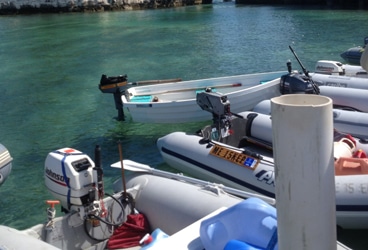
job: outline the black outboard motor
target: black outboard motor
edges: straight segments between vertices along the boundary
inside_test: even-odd
[[[286,63],[289,73],[289,74],[281,76],[280,85],[280,92],[282,95],[287,94],[314,94],[319,95],[320,91],[318,86],[309,75],[309,72],[307,71],[291,46],[289,46],[290,50],[291,50],[302,69],[304,74],[302,74],[296,71],[293,72],[291,68],[291,63],[290,61]]]
[[[290,73],[286,75],[281,76],[280,85],[280,93],[283,94],[294,94],[299,93],[314,94],[314,91],[310,78],[305,76],[304,74],[301,74],[297,72],[293,73]]]
[[[291,61],[287,62],[287,66],[289,74],[285,75],[282,76],[280,80],[280,93],[283,94],[295,94],[299,93],[312,94],[320,94],[320,91],[318,86],[309,75],[309,72],[306,70],[294,51],[290,45],[289,47],[290,49],[294,55],[300,65],[302,69],[304,74],[300,74],[299,72],[292,72]]]
[[[103,74],[102,75],[100,81],[99,88],[101,92],[106,93],[113,93],[118,92],[116,91],[122,92],[127,88],[128,80],[127,75],[112,76],[108,77],[107,75]]]
[[[114,98],[115,107],[118,111],[118,120],[124,120],[124,116],[123,105],[121,98],[121,97],[124,93],[125,90],[131,86],[128,83],[128,79],[126,73],[125,75],[113,76],[108,77],[107,75],[103,74],[102,75],[100,81],[99,88],[102,93],[109,93],[113,94]]]

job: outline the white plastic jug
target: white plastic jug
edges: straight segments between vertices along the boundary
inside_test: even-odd
[[[227,243],[232,240],[237,239],[260,249],[266,249],[277,250],[277,230],[276,209],[259,198],[249,198],[208,219],[202,221],[200,228],[200,238],[205,249],[216,250],[223,250]]]
[[[348,138],[342,138],[340,141],[334,142],[334,157],[335,161],[339,159],[341,157],[352,157],[355,151],[356,151],[356,147],[354,142]]]

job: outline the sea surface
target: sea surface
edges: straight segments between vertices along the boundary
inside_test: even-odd
[[[0,224],[22,229],[46,221],[45,200],[53,198],[45,188],[43,175],[44,162],[48,153],[59,148],[72,147],[93,156],[95,145],[101,145],[105,187],[107,192],[111,191],[111,183],[121,177],[121,170],[109,168],[111,164],[119,160],[118,142],[123,146],[123,158],[141,162],[155,167],[172,171],[162,160],[155,143],[158,138],[171,132],[178,131],[194,132],[207,123],[161,125],[134,123],[127,113],[126,122],[118,121],[112,95],[100,93],[98,86],[102,73],[110,76],[127,74],[129,81],[155,80],[177,78],[188,80],[251,73],[286,70],[286,61],[291,60],[294,69],[302,70],[289,48],[290,44],[307,70],[314,71],[315,64],[319,59],[343,61],[339,54],[351,47],[363,44],[363,39],[367,35],[368,12],[364,11],[284,6],[250,6],[236,5],[232,2],[210,4],[169,9],[95,13],[53,14],[10,16],[0,16],[0,141],[10,152],[14,159],[12,173],[0,189]],[[355,249],[368,249],[367,230],[345,230],[338,237],[340,241]]]

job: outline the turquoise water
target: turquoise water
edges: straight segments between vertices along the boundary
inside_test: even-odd
[[[0,189],[0,223],[20,229],[26,228],[36,223],[41,223],[46,219],[45,200],[52,198],[45,188],[43,178],[44,161],[49,151],[64,147],[73,147],[93,156],[95,144],[102,145],[105,187],[109,192],[112,182],[120,177],[120,171],[108,166],[119,160],[118,141],[122,143],[123,157],[149,164],[155,167],[169,169],[162,161],[155,144],[157,138],[173,131],[185,131],[192,132],[205,125],[203,123],[168,125],[158,125],[134,123],[127,117],[127,122],[120,122],[115,119],[117,115],[111,95],[102,93],[97,89],[101,74],[114,75],[127,74],[130,81],[177,78],[185,80],[270,71],[286,70],[286,63],[290,58],[294,68],[301,69],[288,47],[292,46],[307,69],[313,71],[316,61],[324,59],[341,61],[340,53],[353,46],[362,45],[366,32],[365,25],[368,21],[368,11],[351,11],[264,6],[237,6],[232,2],[163,10],[151,10],[120,12],[63,14],[20,16],[0,16],[0,120],[0,142],[6,146],[14,158],[12,174]],[[368,230],[348,230],[339,237],[341,241],[356,249],[366,249],[368,244],[364,237]]]

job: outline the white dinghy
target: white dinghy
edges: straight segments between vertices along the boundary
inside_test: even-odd
[[[355,77],[314,73],[309,74],[308,77],[290,69],[289,73],[283,72],[274,72],[217,78],[170,83],[128,88],[122,98],[123,107],[129,112],[134,122],[155,123],[179,123],[203,121],[211,119],[210,115],[202,111],[197,105],[195,99],[198,93],[206,91],[218,92],[224,94],[231,101],[233,112],[237,113],[247,110],[252,110],[257,103],[283,94],[300,93],[308,93],[315,92],[311,87],[311,81],[318,87],[318,94],[324,95],[333,99],[335,105],[339,107],[352,107],[356,110],[364,112],[368,112],[368,103],[366,99],[368,95],[368,78]]]
[[[267,196],[274,197],[275,187],[275,173],[272,148],[272,129],[270,116],[253,112],[244,112],[234,116],[229,111],[229,102],[215,102],[201,106],[213,114],[214,124],[206,127],[194,134],[188,134],[181,132],[175,132],[158,139],[157,145],[163,158],[169,165],[178,170],[196,177],[219,183],[239,189],[256,192]],[[368,142],[344,134],[336,133],[335,142],[336,174],[335,178],[336,186],[336,208],[337,224],[343,228],[368,228],[368,194],[367,190],[368,166],[368,158],[364,157],[368,150]],[[353,159],[352,156],[362,157]]]
[[[314,73],[307,72],[294,52],[290,47],[301,66],[305,75],[291,70],[291,62],[287,64],[288,72],[282,71],[258,73],[203,79],[184,81],[179,81],[175,79],[155,82],[149,80],[146,84],[138,85],[128,84],[121,87],[108,82],[108,86],[112,86],[112,90],[107,92],[114,93],[115,106],[118,110],[118,120],[125,120],[124,115],[125,111],[130,114],[133,121],[147,123],[179,123],[205,121],[211,119],[210,115],[202,111],[195,103],[196,94],[205,91],[219,92],[227,96],[232,104],[232,110],[236,113],[252,109],[258,102],[287,93],[306,92],[313,92],[331,97],[337,105],[346,106],[357,104],[357,110],[367,112],[368,108],[365,101],[361,102],[368,94],[368,77],[366,67],[346,65],[336,61],[321,60],[317,62]],[[285,83],[293,84],[293,80],[297,82],[293,85],[302,84],[303,89],[295,87],[289,89]],[[319,88],[311,89],[311,81],[316,86],[322,86]],[[343,100],[339,92],[343,92]],[[127,83],[124,75],[124,83]],[[277,88],[280,83],[281,89]],[[339,96],[334,98],[335,94]]]
[[[284,70],[277,72],[272,72],[231,76],[205,79],[194,80],[143,86],[128,88],[122,96],[123,107],[130,113],[132,120],[136,122],[153,123],[177,123],[192,122],[210,120],[211,116],[207,113],[202,111],[196,103],[196,94],[205,91],[220,92],[227,95],[232,102],[232,109],[236,112],[253,109],[254,105],[263,100],[271,98],[279,95],[279,80],[282,75],[286,73]]]

